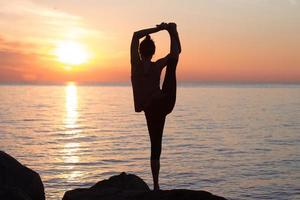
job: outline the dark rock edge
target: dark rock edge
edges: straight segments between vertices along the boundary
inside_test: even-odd
[[[223,197],[217,196],[205,191],[197,190],[177,189],[169,190],[151,191],[147,184],[139,177],[133,174],[127,174],[123,171],[121,174],[110,177],[109,179],[100,181],[91,187],[89,188],[81,188],[68,191],[64,194],[63,200],[195,200],[227,200]],[[0,199],[7,200],[45,200],[44,185],[38,173],[20,163],[14,158],[8,154],[0,150]]]

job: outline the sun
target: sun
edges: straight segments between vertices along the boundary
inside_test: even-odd
[[[87,49],[81,44],[77,42],[73,41],[63,41],[58,43],[55,51],[55,55],[56,55],[58,60],[63,63],[69,66],[67,67],[69,68],[72,66],[79,65],[83,64],[87,62],[89,58],[89,55]]]

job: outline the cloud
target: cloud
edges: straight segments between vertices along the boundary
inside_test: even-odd
[[[0,36],[0,51],[18,51],[26,53],[26,52],[28,53],[34,51],[38,46],[35,44],[26,42],[18,41],[13,41],[6,39],[7,38],[1,35]]]
[[[43,68],[41,64],[42,59],[49,57],[48,55],[38,51],[38,45],[31,43],[25,41],[13,40],[8,39],[2,35],[0,35],[0,82],[16,82],[31,81],[35,80],[38,74]]]
[[[295,5],[298,3],[297,0],[289,0],[290,4]]]
[[[55,8],[40,4],[27,0],[11,0],[0,2],[0,30],[6,30],[1,32],[8,38],[20,38],[28,40],[33,40],[42,42],[49,41],[58,40],[63,38],[68,34],[74,37],[92,36],[100,33],[99,32],[90,28],[85,27],[83,18],[79,16],[58,10]]]
[[[34,65],[35,59],[33,55],[30,55],[15,51],[16,50],[10,51],[12,50],[0,50],[0,72],[1,70],[0,77],[0,82],[18,82],[23,80],[23,75],[28,73]]]
[[[4,14],[14,16],[21,16],[28,15],[39,16],[48,18],[48,17],[52,18],[61,19],[75,20],[75,21],[80,19],[80,17],[72,15],[59,11],[54,8],[48,8],[44,6],[40,5],[28,0],[12,0],[8,1],[4,1],[0,3],[1,9],[0,7],[1,14]]]
[[[3,73],[3,70],[11,70],[21,72],[26,71],[26,69],[34,67],[38,59],[37,60],[37,55],[33,54],[24,53],[19,51],[13,50],[0,50],[0,61],[1,59],[0,65],[0,69]]]
[[[25,53],[14,49],[12,50],[0,50],[0,83],[7,82],[30,82],[61,81],[65,80],[65,77],[61,77],[60,78],[61,74],[57,74],[57,68],[53,67],[51,62],[43,62],[43,56],[46,56],[33,53]]]

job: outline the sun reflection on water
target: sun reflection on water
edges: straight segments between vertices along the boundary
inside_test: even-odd
[[[63,160],[66,165],[66,170],[70,172],[69,173],[65,173],[66,179],[70,182],[74,182],[77,178],[81,176],[81,172],[80,171],[76,171],[76,167],[75,169],[76,164],[80,162],[80,151],[81,145],[80,143],[76,141],[80,136],[81,130],[78,129],[78,122],[77,122],[79,114],[78,111],[78,105],[77,86],[73,83],[68,83],[68,84],[65,89],[65,103],[66,113],[64,121],[65,121],[65,127],[66,129],[65,134],[65,139],[68,139],[69,142],[64,143],[63,146],[62,154],[63,156]]]
[[[65,106],[66,104],[66,118],[65,120],[66,124],[66,128],[71,128],[69,129],[75,128],[77,124],[76,124],[78,116],[78,109],[77,92],[77,88],[75,84],[73,83],[69,83],[66,87],[66,101]]]

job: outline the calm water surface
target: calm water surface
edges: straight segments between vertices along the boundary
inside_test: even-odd
[[[232,199],[300,199],[300,85],[289,86],[283,85],[269,86],[263,85],[203,86],[184,87],[178,88],[178,99],[174,112],[168,117],[164,134],[161,173],[161,189],[185,188],[205,190]],[[145,120],[142,113],[134,113],[131,87],[101,86],[82,86],[68,85],[66,86],[0,86],[0,148],[13,156],[26,165],[40,173],[44,183],[48,200],[61,199],[65,191],[73,188],[90,186],[99,181],[124,171],[140,175],[152,188],[149,160],[149,140]]]

